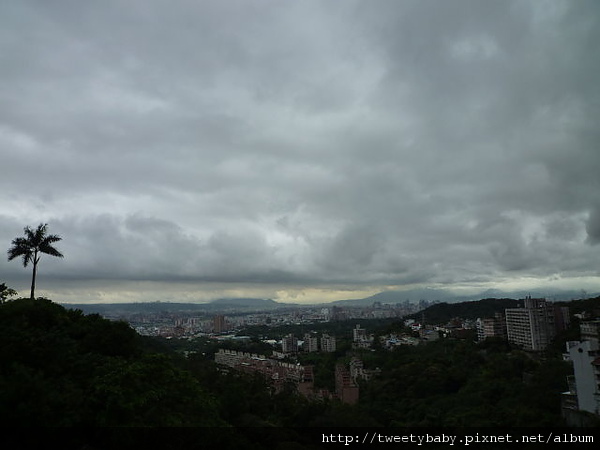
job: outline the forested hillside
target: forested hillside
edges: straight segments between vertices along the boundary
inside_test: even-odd
[[[448,303],[444,302],[435,304],[417,313],[407,316],[407,318],[411,318],[420,321],[424,319],[427,324],[444,324],[454,318],[459,317],[465,319],[473,319],[489,317],[493,317],[495,313],[499,312],[503,313],[506,308],[516,308],[519,304],[518,300],[505,298],[501,299],[491,298],[474,301],[470,301],[455,303]]]
[[[111,322],[96,315],[85,315],[77,310],[67,310],[47,299],[21,299],[0,304],[0,421],[4,426],[21,425],[50,426],[171,426],[201,425],[216,426],[224,424],[217,413],[217,402],[188,371],[178,367],[164,354],[157,353],[125,322]]]

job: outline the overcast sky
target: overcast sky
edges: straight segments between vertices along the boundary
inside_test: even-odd
[[[600,5],[599,1],[320,0],[105,0],[91,3],[77,0],[7,0],[0,3],[0,239],[6,251],[24,228],[44,222],[64,240],[56,245],[66,258],[41,258],[37,292],[59,302],[164,300],[203,301],[217,297],[254,296],[305,302],[363,297],[384,290],[418,286],[456,289],[567,288],[600,291]],[[27,296],[31,270],[0,258],[0,280]]]

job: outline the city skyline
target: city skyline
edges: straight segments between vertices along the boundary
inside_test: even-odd
[[[160,301],[204,302],[219,298],[250,297],[305,304],[368,297],[380,292],[432,288],[467,296],[487,289],[549,291],[564,289],[600,292],[600,186],[599,117],[600,91],[595,75],[600,67],[600,5],[594,1],[421,2],[417,1],[278,2],[271,0],[105,2],[94,4],[62,0],[50,3],[27,0],[0,5],[0,155],[0,240],[6,251],[24,227],[47,223],[49,232],[63,237],[58,246],[65,259],[41,258],[35,293],[62,303],[94,303]],[[32,272],[1,257],[0,281],[26,296]]]

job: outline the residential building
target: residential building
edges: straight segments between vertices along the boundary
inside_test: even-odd
[[[276,392],[280,392],[287,383],[293,383],[301,394],[308,396],[312,391],[314,375],[312,366],[306,366],[278,361],[260,355],[223,349],[220,349],[215,355],[215,363],[221,366],[226,366],[238,371],[249,373],[258,373],[263,375]]]
[[[359,387],[353,380],[349,370],[342,364],[336,364],[335,377],[336,395],[343,403],[354,404],[359,400]]]
[[[599,342],[600,332],[600,319],[580,322],[580,329],[581,341],[568,341],[566,359],[572,362],[574,375],[567,378],[569,389],[562,394],[562,409],[563,415],[570,426],[586,426],[589,419],[579,411],[600,415],[600,346]]]
[[[485,339],[483,321],[485,319],[479,318],[477,318],[476,321],[477,341],[482,341]]]
[[[577,401],[578,409],[596,414],[600,414],[600,352],[597,345],[591,341],[572,341],[567,343],[569,358],[573,365],[575,384],[575,390]]]
[[[359,358],[353,356],[349,364],[349,369],[350,375],[355,384],[358,384],[358,380],[363,380],[367,381],[371,379],[375,375],[381,373],[381,369],[377,368],[373,370],[365,369],[363,361]]]
[[[498,338],[507,339],[507,323],[505,318],[502,313],[495,313],[494,317],[491,317],[477,320],[477,330],[478,340],[481,341],[487,338]]]
[[[321,350],[324,352],[335,352],[336,350],[336,340],[334,336],[331,336],[327,334],[323,334],[321,338]]]
[[[595,348],[600,348],[600,338],[599,340],[600,332],[600,319],[595,319],[597,320],[583,321],[580,324],[580,329],[581,341],[590,341]]]
[[[357,324],[353,330],[353,340],[355,343],[358,342],[362,342],[366,340],[367,340],[366,330],[362,328],[361,328],[359,324]]]
[[[318,350],[318,339],[316,336],[309,333],[304,334],[304,341],[303,348],[305,352],[317,352]]]
[[[298,349],[298,340],[293,334],[289,334],[283,338],[282,339],[282,352],[287,354],[288,353],[297,353]]]
[[[534,299],[527,297],[522,308],[507,308],[505,311],[506,321],[507,337],[509,341],[515,344],[520,345],[523,349],[533,351],[540,351],[544,350],[556,335],[557,331],[563,327],[565,323],[568,323],[568,308],[557,308],[553,305],[544,299]],[[561,321],[557,328],[557,320]]]
[[[259,361],[266,361],[267,359],[264,355],[260,355],[256,354],[238,351],[225,349],[219,349],[217,353],[215,353],[215,363],[226,366],[231,367],[235,367],[241,364],[252,360]]]
[[[555,321],[555,325],[557,333],[567,330],[570,324],[570,312],[569,307],[561,307],[554,304]]]
[[[221,333],[227,331],[227,324],[225,318],[226,317],[222,315],[218,315],[213,318],[213,332],[216,333]]]

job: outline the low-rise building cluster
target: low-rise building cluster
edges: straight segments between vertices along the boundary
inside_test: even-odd
[[[280,309],[267,312],[248,312],[238,311],[222,312],[214,314],[202,314],[192,311],[187,311],[152,313],[116,314],[106,318],[117,320],[127,320],[140,335],[185,338],[190,338],[236,331],[249,326],[264,326],[273,327],[285,325],[292,325],[322,323],[346,320],[402,317],[407,314],[414,312],[422,305],[408,303],[389,305],[376,302],[372,305],[361,307],[347,307],[333,306],[329,307],[301,306]]]
[[[264,342],[274,344],[280,344],[281,348],[281,352],[284,356],[297,353],[301,350],[304,352],[318,352],[318,351],[334,353],[337,348],[337,342],[335,336],[324,333],[319,337],[313,333],[305,333],[303,340],[299,340],[294,334],[290,333],[282,338],[280,342],[270,340],[262,341]]]
[[[364,369],[362,361],[357,358],[353,358],[349,366],[340,363],[336,365],[335,374],[335,394],[326,389],[315,389],[314,380],[313,366],[294,363],[285,362],[258,354],[224,349],[219,349],[215,356],[215,363],[221,366],[247,373],[260,373],[273,389],[274,393],[281,392],[286,384],[295,388],[297,392],[310,399],[336,398],[345,403],[352,404],[357,403],[359,396],[358,379],[369,379],[373,373]]]

